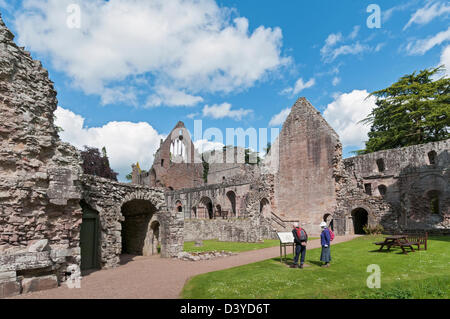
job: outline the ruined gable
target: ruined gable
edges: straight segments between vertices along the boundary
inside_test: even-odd
[[[175,127],[164,141],[162,141],[159,149],[155,155],[154,162],[151,169],[147,172],[139,175],[135,170],[133,182],[150,186],[163,187],[169,190],[174,190],[195,187],[203,184],[203,166],[201,158],[195,149],[189,133],[185,127],[184,123],[180,121]]]
[[[308,231],[317,232],[324,215],[333,211],[335,204],[335,185],[332,176],[336,160],[341,154],[341,146],[338,136],[321,115],[305,98],[300,98],[294,105],[283,127],[271,156],[271,161],[278,163],[275,181],[275,199],[278,215],[285,220],[298,220]],[[274,160],[278,153],[278,161]]]

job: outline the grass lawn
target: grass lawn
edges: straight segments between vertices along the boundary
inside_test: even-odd
[[[378,247],[372,243],[381,240],[383,236],[366,236],[347,242],[331,246],[332,263],[330,268],[321,268],[319,264],[320,249],[307,250],[306,263],[311,266],[303,269],[291,269],[280,263],[279,258],[270,259],[260,262],[216,272],[212,272],[194,277],[185,286],[182,293],[183,298],[196,299],[200,298],[209,299],[235,299],[246,298],[251,299],[348,298],[450,298],[450,237],[433,237],[429,239],[427,251],[417,251],[406,255],[402,254],[400,249],[395,248],[389,252],[377,252]],[[367,265],[376,264],[381,267],[381,289],[369,289],[366,284],[367,278],[372,274],[367,272]]]
[[[184,242],[184,252],[194,252],[219,251],[240,252],[259,249],[272,247],[279,246],[279,240],[277,239],[275,240],[265,240],[261,243],[252,243],[230,242],[221,242],[217,240],[207,240],[203,241],[204,247],[194,247],[195,242]]]
[[[279,246],[279,239],[274,240],[265,240],[261,243],[254,243],[232,242],[223,242],[216,240],[207,240],[203,241],[204,245],[203,247],[194,247],[195,242],[184,242],[184,252],[197,252],[220,251],[227,251],[236,253],[241,252],[266,248]],[[317,239],[317,237],[313,237],[308,239],[311,240]]]

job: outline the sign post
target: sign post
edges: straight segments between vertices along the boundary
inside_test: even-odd
[[[284,257],[285,263],[287,262],[286,251],[286,246],[292,246],[293,250],[293,254],[295,255],[295,248],[294,237],[292,233],[293,232],[278,232],[277,235],[280,241],[280,262],[283,262],[283,247],[284,249]]]

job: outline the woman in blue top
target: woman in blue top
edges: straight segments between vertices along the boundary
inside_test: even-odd
[[[325,222],[322,222],[320,225],[322,229],[321,238],[321,242],[322,250],[320,260],[321,261],[326,263],[321,267],[329,267],[329,262],[331,261],[330,246],[330,233]]]

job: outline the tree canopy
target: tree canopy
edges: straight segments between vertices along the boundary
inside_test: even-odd
[[[402,77],[388,88],[374,92],[369,95],[377,98],[376,103],[377,107],[373,109],[370,115],[361,122],[372,125],[368,134],[369,138],[364,149],[357,152],[359,154],[365,154],[381,150],[396,148],[443,140],[450,138],[450,78],[436,78],[443,70],[442,66],[423,70]]]
[[[106,148],[103,148],[101,154],[99,149],[86,146],[84,146],[84,150],[81,153],[81,157],[83,161],[82,167],[85,174],[93,175],[117,181],[118,174],[111,169],[108,157],[107,158]]]

